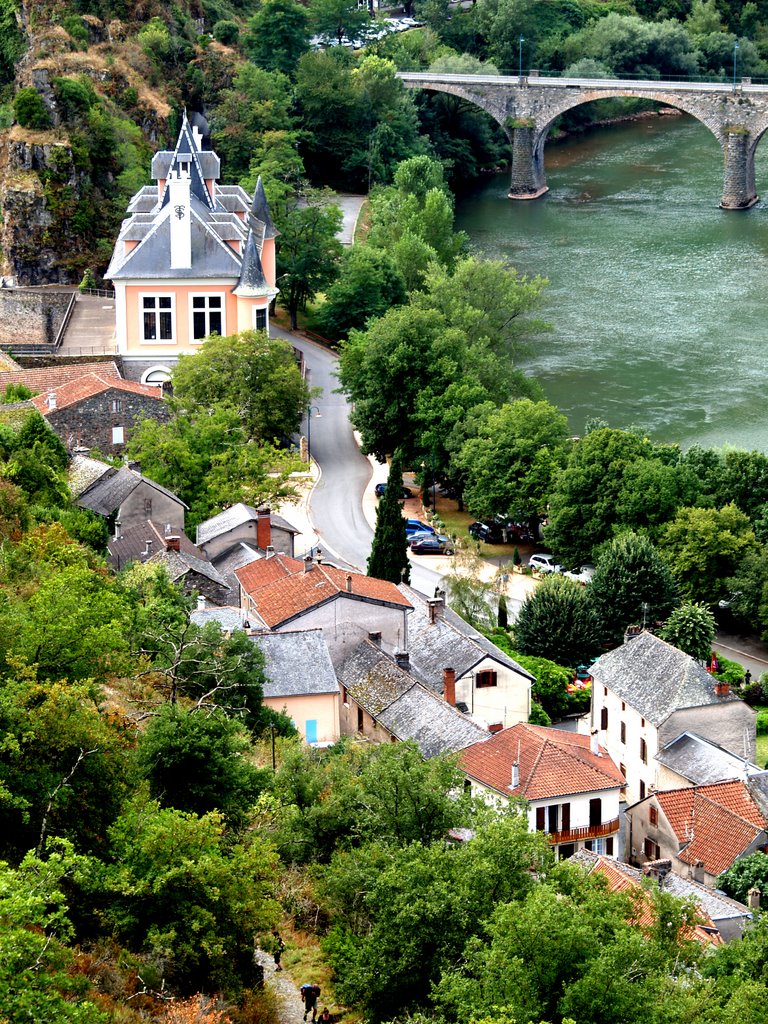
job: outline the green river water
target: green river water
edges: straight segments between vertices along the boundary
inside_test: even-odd
[[[551,328],[518,363],[541,381],[548,398],[568,415],[574,433],[582,433],[586,419],[596,415],[615,427],[640,426],[656,440],[719,445],[726,443],[768,451],[768,156],[768,141],[758,148],[757,189],[766,198],[749,212],[727,212],[717,208],[722,188],[722,155],[714,136],[689,117],[657,117],[597,130],[546,146],[545,162],[549,193],[535,202],[507,200],[508,173],[494,175],[457,204],[457,226],[468,232],[475,247],[485,256],[506,259],[521,273],[545,275],[549,280],[543,313]]]

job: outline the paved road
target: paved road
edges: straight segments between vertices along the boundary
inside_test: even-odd
[[[372,469],[370,461],[359,451],[349,420],[349,406],[344,395],[334,393],[338,385],[335,373],[337,357],[318,344],[271,326],[271,335],[283,338],[303,352],[310,386],[322,389],[320,395],[312,400],[312,419],[310,427],[311,454],[321,469],[321,477],[310,498],[310,514],[322,548],[331,560],[365,572],[373,535],[363,512],[363,496],[371,479]],[[424,566],[412,564],[411,580],[413,587],[430,597],[442,578],[440,574]],[[306,416],[302,425],[302,433],[307,434]]]

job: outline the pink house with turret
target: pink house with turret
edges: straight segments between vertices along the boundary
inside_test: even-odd
[[[185,113],[174,151],[157,151],[152,161],[153,185],[144,186],[131,200],[105,277],[113,282],[115,290],[117,352],[122,358],[126,377],[157,385],[168,379],[178,355],[196,352],[207,336],[234,334],[250,328],[269,330],[269,304],[276,295],[275,229],[260,178],[252,197],[241,186],[219,184],[220,162],[215,152],[203,148],[202,133],[188,121]]]

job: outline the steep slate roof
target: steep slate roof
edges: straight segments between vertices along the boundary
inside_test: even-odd
[[[161,402],[163,398],[162,390],[155,386],[143,385],[137,382],[114,378],[95,373],[91,373],[68,382],[48,389],[45,393],[36,396],[30,399],[41,414],[46,415],[74,405],[95,395],[110,391],[133,394]],[[56,397],[56,406],[52,409],[48,407],[47,397],[52,391]]]
[[[442,693],[444,667],[455,668],[457,679],[465,675],[488,656],[532,682],[534,678],[531,674],[449,608],[444,607],[433,623],[430,619],[429,602],[420,594],[404,583],[397,587],[412,605],[414,610],[408,621],[408,648],[411,662],[415,670],[435,692]]]
[[[682,877],[670,870],[663,879],[663,891],[680,899],[692,899],[696,902],[701,919],[690,936],[700,942],[713,945],[720,945],[724,942],[720,930],[722,925],[728,933],[740,932],[745,922],[751,920],[753,915],[747,907],[699,883]],[[654,922],[646,892],[648,884],[642,870],[582,848],[569,861],[605,878],[610,890],[614,892],[626,892],[635,898],[636,922],[648,927]]]
[[[677,855],[684,863],[694,864],[701,860],[707,872],[716,875],[728,869],[755,841],[764,831],[768,823],[751,796],[747,784],[742,781],[732,781],[699,787],[689,787],[655,793],[645,800],[655,799],[683,848]]]
[[[0,388],[3,392],[8,383],[16,383],[23,384],[31,390],[43,393],[59,387],[67,383],[95,372],[103,378],[122,379],[114,360],[106,362],[64,363],[49,367],[30,369],[18,369],[0,372]]]
[[[264,686],[264,696],[271,698],[312,695],[338,694],[339,686],[321,629],[255,634],[250,640],[264,653],[267,680]]]
[[[468,776],[508,797],[519,797],[532,801],[619,788],[626,784],[622,774],[602,748],[599,755],[591,754],[589,737],[550,728],[521,723],[501,731],[484,741],[467,748],[460,756],[460,767]],[[519,760],[519,786],[511,788],[513,762]]]
[[[224,590],[229,591],[230,589],[225,579],[210,562],[185,551],[161,550],[146,560],[152,562],[160,562],[165,565],[169,577],[173,582],[177,582],[185,577],[191,572],[204,577],[218,585]]]
[[[237,570],[235,574],[244,591],[249,595],[257,613],[268,627],[274,628],[308,611],[340,596],[353,601],[372,602],[409,610],[411,605],[394,584],[357,573],[349,573],[327,564],[310,563],[307,571],[304,562],[280,554],[267,559],[261,559]]]
[[[717,744],[693,732],[686,731],[667,744],[655,757],[658,762],[676,772],[693,785],[700,786],[725,780],[742,777],[746,771],[750,774],[760,773],[761,769]]]
[[[148,520],[121,531],[119,538],[112,536],[108,543],[109,560],[112,565],[122,568],[131,562],[146,561],[160,551],[164,550],[167,536],[165,523]],[[174,527],[169,536],[179,536],[181,553],[198,558],[202,557],[200,551],[184,533]],[[152,541],[150,554],[142,557],[147,547],[147,539]]]
[[[114,467],[99,460],[77,454],[71,458],[68,474],[68,484],[73,496],[77,497],[105,475],[112,475],[115,471]]]
[[[364,640],[352,651],[337,671],[338,679],[346,688],[351,698],[399,741],[414,740],[425,758],[456,752],[488,735],[485,730],[418,681],[370,640]]]
[[[110,474],[104,474],[86,489],[79,493],[77,504],[105,517],[110,515],[119,508],[133,491],[143,482],[174,500],[183,507],[188,508],[175,494],[135,471],[124,467],[115,470]]]
[[[212,539],[222,535],[237,527],[258,519],[258,510],[244,503],[237,503],[198,525],[196,533],[196,540],[198,545],[204,544]],[[274,513],[270,513],[270,521],[272,526],[294,534],[299,534],[298,530],[282,517]]]
[[[601,657],[592,666],[591,673],[596,685],[606,686],[654,726],[658,727],[675,711],[686,708],[734,703],[740,699],[733,694],[719,695],[715,693],[713,678],[701,665],[688,655],[648,632],[644,632]]]
[[[245,541],[239,541],[221,554],[214,557],[211,561],[226,580],[235,595],[239,592],[239,582],[236,575],[236,570],[245,566],[263,557],[255,546]]]
[[[225,631],[232,633],[238,631],[244,631],[245,627],[246,615],[243,609],[237,606],[229,605],[222,605],[193,609],[190,613],[190,621],[199,627],[203,627],[211,622],[215,622]]]

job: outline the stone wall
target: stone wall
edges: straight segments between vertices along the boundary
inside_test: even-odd
[[[27,345],[52,344],[64,317],[72,292],[49,290],[42,291],[20,288],[0,288],[0,345]]]
[[[161,400],[116,389],[110,389],[70,406],[46,412],[46,418],[69,451],[75,448],[97,449],[105,455],[123,455],[133,427],[146,418],[166,422],[171,418],[168,406]],[[113,443],[113,427],[122,427],[124,431],[124,442],[120,444]],[[127,528],[127,523],[123,521],[123,527]],[[114,407],[119,402],[119,408]]]

